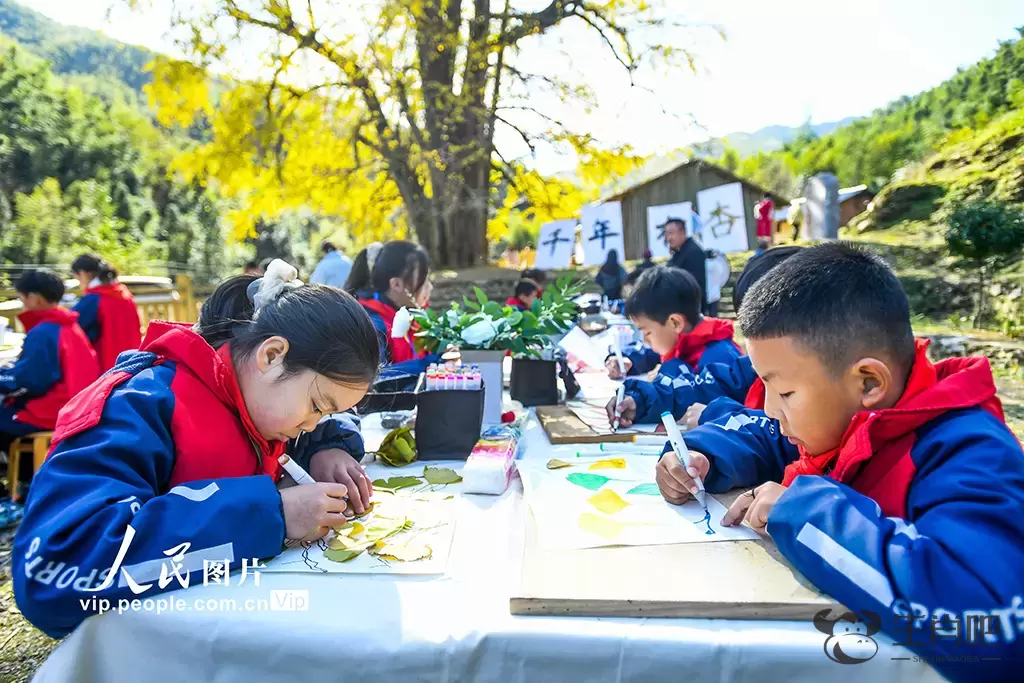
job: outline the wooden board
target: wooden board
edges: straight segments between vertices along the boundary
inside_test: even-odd
[[[580,444],[630,442],[634,441],[634,434],[630,433],[606,434],[600,434],[596,432],[579,418],[571,409],[564,405],[555,406],[539,406],[535,408],[536,414],[551,444]]]
[[[521,585],[510,601],[511,614],[538,615],[811,620],[816,613],[827,608],[845,610],[835,601],[821,593],[789,565],[769,538],[764,540],[566,550],[550,550],[538,546],[532,514],[528,517]],[[727,506],[740,492],[717,498]]]

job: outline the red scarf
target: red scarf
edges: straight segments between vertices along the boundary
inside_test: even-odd
[[[661,356],[662,363],[677,357],[692,368],[696,368],[707,345],[711,342],[725,340],[733,340],[734,326],[732,322],[728,320],[705,317],[688,333],[680,334],[676,346],[667,354]]]
[[[838,481],[848,483],[857,476],[865,462],[889,443],[902,440],[921,426],[951,410],[980,406],[1004,422],[1002,406],[997,396],[987,357],[951,358],[932,365],[926,354],[928,340],[918,340],[914,365],[902,396],[893,408],[874,411],[861,411],[855,414],[838,447],[819,455],[810,455],[800,446],[800,458],[786,467],[782,484],[787,487],[798,476],[827,474]]]
[[[744,401],[745,408],[764,411],[766,391],[763,381],[757,376],[751,385]]]
[[[517,309],[520,311],[525,311],[530,309],[517,297],[509,297],[506,302],[506,305]]]

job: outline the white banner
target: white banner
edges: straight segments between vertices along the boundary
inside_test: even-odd
[[[541,227],[538,240],[534,267],[543,270],[559,268],[566,268],[570,266],[576,239],[577,220],[571,219],[547,223]]]
[[[620,202],[610,202],[605,204],[584,206],[581,213],[581,240],[584,252],[584,265],[592,266],[604,264],[609,251],[616,250],[620,265],[624,260],[625,256],[621,207]]]
[[[742,185],[738,182],[704,190],[698,193],[697,198],[702,228],[702,243],[705,249],[714,249],[725,253],[740,251],[745,251],[749,249]]]
[[[651,252],[653,258],[666,258],[670,256],[670,250],[665,238],[665,225],[669,218],[675,218],[683,220],[686,225],[687,233],[691,232],[692,220],[692,202],[683,202],[669,205],[653,206],[647,208],[648,232],[648,248]]]

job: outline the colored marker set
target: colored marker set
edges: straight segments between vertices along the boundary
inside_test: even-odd
[[[441,364],[432,364],[426,369],[424,390],[429,391],[454,390],[480,390],[482,385],[482,375],[479,367],[474,365],[466,366],[456,366]]]

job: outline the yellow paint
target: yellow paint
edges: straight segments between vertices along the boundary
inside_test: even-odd
[[[592,464],[589,468],[590,470],[611,469],[624,469],[626,466],[626,461],[622,458],[613,458],[609,459],[602,459]]]
[[[624,500],[612,489],[606,489],[587,499],[589,503],[602,512],[606,514],[614,514],[619,512],[630,504]]]
[[[579,517],[579,526],[583,530],[597,535],[607,539],[612,539],[618,536],[622,531],[626,525],[613,519],[592,513],[586,512]]]

